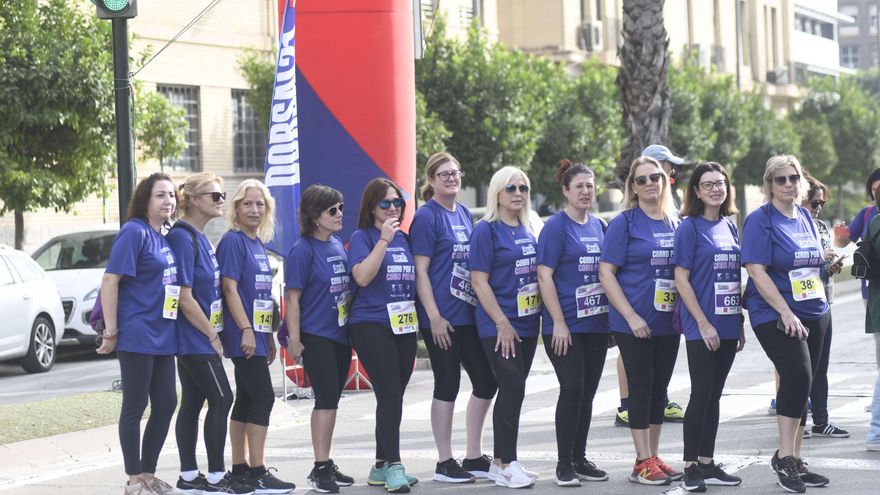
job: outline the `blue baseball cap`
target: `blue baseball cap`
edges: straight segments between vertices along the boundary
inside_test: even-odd
[[[658,161],[667,161],[675,165],[682,165],[685,159],[675,156],[666,146],[654,144],[646,147],[642,152],[642,156],[650,157]]]

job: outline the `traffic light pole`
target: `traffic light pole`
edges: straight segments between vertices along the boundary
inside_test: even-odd
[[[134,186],[134,173],[132,159],[132,140],[130,96],[128,39],[126,18],[112,18],[112,33],[114,77],[115,117],[116,122],[117,166],[120,226],[125,222],[127,210],[132,194]]]

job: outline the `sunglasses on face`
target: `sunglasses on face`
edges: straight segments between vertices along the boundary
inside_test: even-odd
[[[465,172],[458,170],[454,170],[452,171],[446,171],[435,174],[435,176],[439,178],[444,181],[447,181],[451,179],[455,179],[460,178],[465,176]]]
[[[378,203],[379,209],[385,210],[389,209],[392,205],[396,208],[401,208],[405,202],[400,198],[395,198],[392,200],[383,199]]]
[[[720,190],[724,190],[726,186],[726,180],[719,180],[717,181],[706,181],[700,182],[701,188],[706,191],[710,191],[716,188]]]
[[[508,193],[514,194],[518,189],[520,193],[525,194],[529,192],[529,186],[524,184],[519,186],[512,184],[505,186],[504,190]]]
[[[780,186],[784,186],[788,182],[794,185],[798,184],[801,178],[800,174],[793,174],[788,176],[774,176],[773,181],[776,185]]]
[[[227,196],[225,192],[208,192],[204,193],[201,193],[200,196],[209,195],[212,197],[213,202],[217,203],[221,202],[221,200],[225,201],[226,197]]]
[[[810,204],[813,210],[815,210],[825,206],[826,202],[827,201],[821,200],[812,200]]]
[[[325,211],[331,216],[336,216],[338,212],[339,213],[342,213],[344,210],[344,203],[339,203],[338,205],[331,207]]]
[[[659,183],[663,175],[660,173],[654,173],[649,175],[643,176],[638,176],[633,179],[634,183],[640,186],[644,186],[648,183],[649,179],[651,183]]]

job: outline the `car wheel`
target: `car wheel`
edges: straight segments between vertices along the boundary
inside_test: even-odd
[[[51,321],[42,316],[38,316],[35,320],[32,328],[29,345],[28,352],[26,356],[22,358],[21,365],[24,370],[29,373],[37,373],[49,371],[54,366],[56,356],[55,333]]]

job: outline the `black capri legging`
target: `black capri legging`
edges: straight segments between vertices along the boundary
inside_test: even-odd
[[[236,386],[236,395],[230,418],[230,420],[262,426],[269,426],[269,420],[275,397],[267,362],[265,356],[253,356],[250,360],[245,357],[238,357],[232,358],[234,366],[234,375]]]
[[[629,387],[629,429],[646,429],[652,424],[662,424],[667,400],[667,388],[673,372],[679,349],[680,335],[654,336],[644,339],[637,338],[631,334],[613,333],[614,337],[618,345],[623,362]]]
[[[780,376],[779,387],[777,394],[777,415],[792,418],[801,418],[801,426],[805,425],[807,416],[807,400],[811,390],[812,380],[819,367],[825,335],[829,322],[829,312],[815,320],[801,320],[802,324],[809,330],[807,341],[790,337],[776,327],[776,320],[760,324],[754,328],[754,332],[763,349],[774,365]]]
[[[387,325],[369,322],[351,324],[349,334],[354,347],[368,374],[376,399],[376,459],[393,463],[400,462],[400,429],[404,392],[413,371],[417,347],[417,336],[415,332],[396,336]]]
[[[497,390],[497,385],[487,358],[482,349],[475,325],[454,326],[455,331],[449,333],[451,344],[450,349],[444,350],[435,344],[430,328],[424,328],[420,330],[428,352],[434,379],[433,398],[445,402],[454,402],[459,392],[462,366],[465,370],[471,382],[474,396],[480,399],[490,400],[494,397]]]
[[[315,398],[314,410],[336,410],[346,381],[351,362],[351,347],[327,338],[307,333],[300,332],[301,340],[304,347],[303,356],[303,367],[310,380]]]
[[[703,339],[689,341],[686,343],[689,372],[691,380],[691,393],[684,419],[683,431],[684,447],[684,460],[697,462],[698,457],[714,458],[715,443],[720,417],[720,401],[725,383],[735,357],[738,344],[738,340],[722,340],[717,351],[709,351]]]
[[[198,425],[199,415],[206,400],[208,405],[203,428],[203,433],[210,473],[225,472],[224,454],[227,432],[227,420],[233,401],[232,393],[220,355],[212,355],[178,355],[178,372],[182,391],[175,431],[181,467],[181,471],[197,470],[196,449],[198,437]]]
[[[490,337],[481,339],[483,349],[493,370],[498,386],[498,393],[493,412],[494,457],[501,459],[502,463],[507,464],[517,459],[517,445],[520,414],[525,395],[525,385],[537,347],[537,337],[531,338],[521,338],[521,342],[514,341],[514,353],[508,358],[503,358],[501,350],[495,351],[497,337]]]

